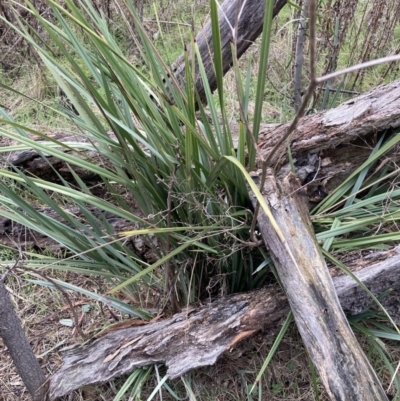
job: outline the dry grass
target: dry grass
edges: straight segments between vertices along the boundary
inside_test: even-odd
[[[57,291],[31,284],[24,280],[24,273],[19,272],[6,283],[15,308],[31,344],[46,374],[51,375],[63,363],[59,351],[64,347],[82,341],[72,328],[62,325],[59,320],[73,318],[62,295]],[[274,340],[274,336],[259,333],[222,357],[214,366],[203,368],[191,373],[192,388],[198,400],[230,401],[247,399],[247,390],[252,384]],[[262,378],[262,399],[274,401],[282,400],[311,401],[315,399],[308,357],[294,325],[280,346],[271,364]],[[279,26],[288,23],[283,29],[279,28],[277,22],[276,37],[272,45],[264,114],[264,122],[278,122],[290,118],[292,98],[291,67],[286,67],[291,55],[293,32],[293,25],[290,21],[293,16],[288,13],[279,17]],[[54,105],[56,89],[43,73],[42,69],[23,58],[29,49],[24,43],[21,54],[13,50],[19,45],[7,29],[7,48],[3,48],[2,54],[7,56],[8,60],[1,59],[5,70],[13,70],[13,86],[22,92],[28,92],[32,97],[49,105]],[[67,128],[69,121],[49,114],[38,104],[2,91],[0,95],[0,104],[20,122],[28,124],[35,129],[47,132],[50,126]],[[176,2],[164,1],[158,12],[165,33],[177,42],[178,29],[175,23],[190,24],[193,2],[198,10],[205,5],[206,1],[183,0]],[[0,401],[24,401],[30,399],[0,339]],[[78,314],[84,316],[82,328],[85,333],[93,333],[115,321],[109,311],[93,304],[89,312],[83,314],[81,306],[77,306]],[[64,399],[70,401],[111,401],[123,379],[109,385],[85,388]],[[232,73],[228,73],[224,84],[232,122],[239,118],[239,106],[236,100],[235,78]],[[61,279],[93,291],[104,292],[106,284],[88,277],[59,273]],[[359,45],[354,61],[363,60],[374,54],[372,43],[378,43],[380,36],[369,33],[368,48],[363,49],[361,39],[357,37]],[[395,24],[394,20],[399,12],[398,7],[394,13],[374,14],[374,22],[377,27],[385,14],[391,17],[384,26],[385,38],[389,38],[389,24]],[[323,58],[324,51],[329,52],[332,37],[327,37],[321,50],[320,70],[329,70],[333,60]],[[148,396],[157,383],[155,375],[151,375],[143,391],[143,400]],[[185,397],[186,393],[182,381],[176,380],[169,384],[179,396]],[[372,360],[375,364],[386,387],[391,380],[386,371],[379,371],[379,360],[372,355]],[[252,68],[255,72],[259,50],[257,42],[250,50],[252,54]],[[154,16],[149,15],[148,30],[152,36],[157,32]],[[399,347],[388,343],[387,348],[396,359],[400,357]],[[78,303],[84,300],[80,294],[69,293],[72,302]],[[388,40],[383,45],[395,52],[400,48]],[[323,388],[318,386],[319,400],[328,400]],[[163,389],[163,400],[174,400],[172,396]],[[350,27],[342,36],[344,42],[347,33],[350,37],[355,34]],[[195,24],[201,26],[206,15],[204,14]],[[247,68],[247,60],[241,60],[242,69]],[[367,80],[364,76],[359,76],[359,85]],[[332,14],[329,21],[325,20],[322,24],[332,24]],[[371,356],[371,351],[365,342],[365,348]],[[149,7],[145,6],[144,11],[150,14]],[[160,376],[166,371],[160,366]],[[350,14],[346,14],[347,21],[350,21]],[[358,2],[366,7],[367,2]],[[258,399],[255,393],[252,398]]]
[[[24,280],[25,274],[20,272],[10,278],[6,284],[13,303],[34,351],[47,375],[54,373],[62,362],[61,349],[83,341],[72,328],[61,324],[60,319],[72,319],[67,303],[58,291],[35,285]],[[192,381],[192,388],[198,400],[243,400],[252,384],[275,337],[260,333],[250,340],[238,345],[235,349],[221,357],[216,365],[200,369],[190,374]],[[297,331],[294,326],[280,347],[271,366],[266,372],[262,380],[263,400],[312,400],[312,389],[307,358]],[[1,386],[0,401],[28,401],[30,398],[4,346],[0,339],[0,380]],[[115,321],[108,310],[102,310],[98,304],[94,304],[75,293],[69,293],[70,299],[76,306],[79,317],[84,316],[81,329],[87,334],[93,334]],[[111,401],[116,393],[116,389],[123,383],[123,379],[119,379],[109,385],[99,386],[91,386],[75,392],[72,396],[65,396],[65,401],[79,400],[92,401],[98,400]],[[94,291],[104,291],[106,284],[79,275],[57,272],[61,279]],[[157,384],[155,375],[151,375],[142,393],[145,400]],[[168,383],[177,394],[184,397],[185,391],[183,384],[179,379]],[[90,312],[83,314],[81,303],[86,301],[92,305]],[[163,389],[163,400],[173,400],[174,398]],[[165,369],[160,367],[160,375],[163,376]],[[117,311],[112,312],[118,316]]]
[[[32,347],[47,375],[54,373],[62,363],[61,349],[72,345],[82,343],[82,340],[73,329],[60,323],[61,319],[73,319],[65,298],[58,291],[32,284],[26,281],[28,274],[20,271],[8,279],[6,283],[11,298]],[[229,401],[250,399],[247,395],[270,349],[277,333],[259,333],[250,339],[239,344],[233,349],[222,356],[215,365],[196,370],[185,376],[190,379],[192,389],[198,401]],[[277,401],[287,400],[300,401],[316,401],[308,356],[294,324],[285,337],[261,381],[262,389],[262,400]],[[82,320],[82,331],[90,337],[115,322],[113,315],[121,319],[126,318],[117,311],[110,311],[76,293],[69,292],[69,297],[76,307],[77,314]],[[26,401],[30,399],[1,340],[0,341],[0,401]],[[125,378],[121,378],[102,386],[89,386],[63,398],[63,401],[112,401]],[[105,292],[108,286],[104,281],[70,273],[52,272],[61,279],[92,291]],[[386,388],[391,379],[382,363],[364,339],[360,340]],[[142,399],[146,399],[157,384],[156,375],[152,374],[143,388]],[[185,387],[180,379],[167,382],[171,388],[181,397],[186,397]],[[400,358],[400,351],[397,345],[388,343],[386,347],[395,360]],[[322,386],[318,385],[319,401],[329,400]],[[163,400],[170,401],[175,399],[163,388]],[[91,304],[90,311],[85,313],[82,309],[84,304]],[[165,373],[165,367],[159,366],[159,373],[162,378]],[[254,400],[258,399],[257,390],[253,395]]]
[[[73,316],[68,305],[67,301],[59,291],[33,284],[25,280],[30,274],[19,271],[9,277],[6,282],[10,297],[34,352],[46,374],[50,376],[58,369],[62,362],[62,358],[59,351],[66,347],[81,343],[82,340],[73,328],[62,323],[63,318],[66,321],[73,320]],[[74,305],[81,324],[82,331],[89,337],[93,335],[114,322],[113,315],[123,318],[118,311],[113,311],[111,315],[109,310],[77,293],[68,292],[68,296]],[[0,359],[2,363],[0,369],[0,401],[31,400],[0,338]],[[91,290],[95,292],[106,292],[106,283],[100,279],[69,273],[53,272],[52,276],[56,276],[60,279]],[[88,400],[100,398],[82,398],[83,390],[67,400],[83,399]],[[90,311],[84,311],[84,305],[90,305]],[[111,396],[106,400],[112,400]]]

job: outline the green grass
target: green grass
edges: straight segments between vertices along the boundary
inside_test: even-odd
[[[12,118],[3,118],[0,128],[4,138],[17,139],[25,146],[62,158],[70,168],[84,167],[100,176],[109,196],[104,200],[77,176],[73,186],[61,179],[56,183],[26,176],[23,171],[1,169],[2,210],[7,215],[31,228],[45,233],[63,245],[65,250],[59,256],[47,251],[27,253],[24,265],[31,269],[48,269],[78,301],[85,297],[94,307],[87,315],[107,326],[111,319],[99,304],[105,292],[114,313],[123,319],[128,313],[148,320],[155,311],[149,305],[159,299],[165,304],[174,292],[182,305],[204,299],[208,284],[217,279],[214,295],[250,290],[272,279],[269,267],[264,264],[265,252],[245,246],[252,217],[249,209],[244,174],[235,164],[245,164],[245,147],[232,153],[229,123],[240,121],[241,113],[237,92],[248,105],[249,122],[284,122],[292,117],[292,43],[295,13],[293,8],[287,6],[273,23],[267,71],[260,72],[268,78],[264,89],[256,78],[261,57],[259,40],[250,50],[250,60],[245,57],[238,64],[239,72],[229,72],[223,82],[223,93],[207,93],[209,103],[204,112],[210,114],[214,130],[202,116],[195,113],[193,88],[189,85],[181,90],[173,85],[167,91],[161,80],[167,75],[163,61],[168,65],[182,52],[184,42],[194,54],[196,45],[190,44],[192,19],[196,27],[202,25],[210,8],[203,3],[193,10],[188,1],[158,3],[157,10],[145,7],[145,21],[150,26],[139,32],[143,46],[141,55],[122,19],[115,11],[115,20],[109,26],[87,7],[88,22],[70,5],[75,20],[58,9],[58,22],[44,26],[60,54],[56,58],[37,47],[47,71],[27,63],[19,76],[7,77],[2,83],[28,95],[34,100],[4,90],[0,91],[0,101]],[[273,339],[255,338],[252,343],[223,357],[216,366],[185,376],[184,381],[167,381],[175,395],[162,385],[163,399],[177,399],[193,392],[192,399],[299,399],[307,399],[312,392],[320,392],[319,400],[326,399],[301,344],[296,330],[292,328],[280,343],[277,354],[270,353]],[[393,136],[378,146],[367,162],[315,210],[314,226],[322,246],[333,262],[344,253],[358,249],[389,247],[399,242],[399,232],[393,228],[383,237],[376,236],[377,226],[392,227],[400,217],[397,209],[400,193],[388,183],[389,174],[397,172],[395,164],[382,173],[372,170],[381,157],[397,145],[399,137]],[[19,290],[17,280],[11,283],[16,292],[33,305],[39,321],[46,313],[60,318],[62,299],[42,277],[29,272],[17,277],[28,279]],[[110,162],[107,166],[93,164],[93,160],[59,152],[54,141],[45,137],[46,132],[67,129],[90,138],[90,147]],[[357,326],[368,340],[365,346],[377,369],[392,371],[398,350],[378,346],[383,342],[368,336],[369,320]],[[158,379],[155,371],[137,370],[130,379],[121,382],[121,399],[126,399],[125,386],[141,386],[147,398],[166,374],[160,366]],[[120,241],[114,241],[115,233],[103,217],[108,211],[137,225],[137,230],[123,235]],[[140,236],[157,254],[156,262],[145,261],[124,243],[131,235]],[[70,115],[57,106],[56,85],[64,86],[81,116]],[[64,219],[61,223],[33,210],[37,204],[50,206]],[[23,134],[31,134],[33,129],[49,141],[42,146],[23,137],[15,123],[25,126]],[[383,67],[368,72],[360,89],[368,88],[377,82]],[[64,326],[41,350],[50,348],[70,334]],[[344,43],[338,66],[347,66],[349,45]],[[82,215],[76,216],[63,211],[64,205],[77,205]],[[260,371],[264,373],[253,393],[248,395]],[[10,249],[4,249],[4,260],[15,258]],[[132,212],[131,198],[141,210],[141,215]],[[158,34],[153,47],[145,37]],[[94,216],[90,206],[96,206],[103,214]],[[33,301],[37,290],[43,297],[43,302]],[[49,327],[56,331],[61,328],[53,321]],[[88,320],[83,329],[93,332]],[[165,100],[171,96],[178,108]],[[108,131],[115,132],[116,139],[109,138]],[[243,91],[237,91],[237,82],[242,83]],[[132,122],[132,114],[139,121],[138,126]],[[174,283],[168,292],[168,278]],[[217,65],[216,70],[222,82],[222,74]],[[340,95],[336,103],[348,97]],[[165,273],[168,266],[171,273],[169,278]],[[252,79],[246,83],[248,70]],[[19,310],[23,319],[27,311]],[[62,26],[65,35],[57,31]],[[132,303],[133,294],[139,298]],[[191,74],[188,62],[187,77]]]

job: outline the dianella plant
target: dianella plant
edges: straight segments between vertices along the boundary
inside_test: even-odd
[[[240,119],[234,134],[229,121],[223,82],[222,45],[219,22],[224,16],[215,0],[210,0],[213,66],[218,88],[214,95],[208,83],[206,68],[193,31],[190,37],[182,39],[184,74],[176,77],[173,64],[163,58],[143,27],[132,0],[116,2],[119,21],[139,49],[137,59],[133,63],[113,33],[111,22],[91,0],[45,1],[47,13],[38,10],[31,1],[10,1],[17,19],[15,24],[0,16],[34,51],[36,60],[66,100],[67,107],[46,106],[49,113],[58,114],[68,123],[68,140],[17,122],[0,105],[0,134],[10,144],[0,148],[3,163],[0,172],[0,215],[29,231],[45,236],[66,251],[58,254],[26,251],[27,258],[24,264],[31,280],[39,284],[77,291],[127,314],[148,320],[154,315],[148,304],[155,304],[172,312],[189,303],[216,296],[253,289],[265,283],[271,277],[269,268],[271,260],[254,235],[253,213],[249,199],[249,188],[255,193],[264,212],[272,219],[265,202],[248,174],[257,168],[257,142],[261,124],[271,38],[273,1],[266,2],[256,81],[252,75],[252,63],[243,69],[236,57],[237,26],[232,26],[231,51],[237,102],[240,107]],[[399,240],[398,229],[393,229],[400,217],[398,206],[400,191],[390,182],[398,173],[397,164],[377,166],[378,159],[399,144],[400,136],[396,131],[379,140],[369,159],[311,212],[315,231],[327,260],[351,274],[336,254],[366,247],[383,248]],[[51,173],[51,179],[35,176],[7,161],[9,153],[18,151],[36,152]],[[54,270],[60,270],[102,277],[107,284],[107,294],[98,294],[59,279]],[[364,334],[399,340],[398,332],[388,333],[379,324],[372,332],[359,316],[352,323]],[[256,382],[271,359],[293,318],[289,315]],[[136,370],[129,380],[145,381],[150,371]],[[0,87],[22,97],[30,96],[0,82]],[[196,83],[201,80],[205,96],[197,92]],[[252,116],[248,113],[250,97],[254,105]],[[388,360],[384,348],[377,345],[377,350]],[[391,319],[382,308],[379,317]],[[388,229],[377,235],[377,229],[382,226]],[[52,276],[52,280],[44,281],[45,275]],[[380,305],[379,300],[371,296],[376,305]]]
[[[254,166],[255,155],[253,134],[246,128],[246,113],[237,140],[233,139],[224,108],[223,78],[217,4],[211,1],[215,73],[219,83],[217,102],[209,88],[204,66],[194,37],[183,43],[186,76],[178,81],[144,30],[131,0],[126,0],[121,18],[140,51],[141,65],[131,63],[110,31],[109,21],[91,2],[66,0],[64,4],[48,0],[49,13],[46,18],[28,1],[13,4],[17,15],[21,8],[30,19],[18,19],[18,24],[11,27],[34,49],[42,65],[68,100],[69,108],[48,108],[70,120],[72,140],[64,141],[18,124],[1,108],[1,136],[11,139],[13,144],[0,149],[3,155],[15,150],[34,150],[47,162],[57,179],[48,180],[31,176],[28,172],[6,163],[0,171],[1,214],[29,229],[44,234],[61,245],[66,251],[67,258],[50,258],[34,254],[25,265],[32,270],[50,268],[104,276],[113,285],[105,299],[120,310],[145,318],[149,316],[144,307],[124,304],[116,296],[119,292],[152,293],[175,308],[206,296],[219,295],[254,288],[265,281],[266,264],[262,254],[248,247],[249,231],[252,220],[245,177],[248,164]],[[238,95],[244,111],[250,92],[250,75],[243,79],[237,71]],[[49,161],[50,156],[62,160],[72,180],[68,180]],[[194,84],[199,76],[206,92],[207,110],[200,100]],[[102,195],[80,176],[79,171],[84,171],[104,190]],[[113,219],[123,219],[132,229],[118,232],[112,224]],[[152,258],[144,258],[133,244],[139,243],[151,252]],[[99,298],[87,290],[59,281],[59,285]],[[263,45],[267,57],[269,35],[265,36]],[[48,214],[37,206],[49,206],[54,213]],[[260,88],[258,107],[261,114],[262,92]],[[271,21],[271,7],[267,8],[265,17]],[[265,76],[266,61],[260,76]]]

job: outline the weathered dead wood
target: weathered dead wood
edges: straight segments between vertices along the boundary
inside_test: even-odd
[[[165,363],[168,367],[168,373],[171,378],[177,377],[192,369],[213,364],[222,353],[256,331],[264,329],[266,333],[275,332],[290,310],[286,297],[278,286],[272,286],[255,291],[234,295],[216,300],[211,304],[197,308],[192,308],[165,320],[138,327],[134,327],[111,332],[97,339],[89,345],[69,351],[64,356],[64,364],[50,380],[50,399],[52,400],[81,386],[92,383],[102,383],[132,371],[136,367],[151,365],[155,363]],[[355,273],[376,296],[392,287],[392,293],[383,299],[384,304],[395,319],[400,322],[400,253],[395,249],[389,252],[382,252],[379,256],[380,261],[376,263],[376,259],[370,264]],[[372,303],[370,299],[350,277],[338,276],[333,279],[341,304],[347,312],[357,314]],[[326,314],[322,311],[317,311],[323,320]],[[347,400],[360,398],[342,398]],[[368,263],[368,258],[361,262]],[[344,360],[338,361],[341,365]]]
[[[400,128],[400,79],[390,84],[379,86],[371,91],[346,102],[336,108],[304,117],[300,121],[298,127],[291,135],[291,147],[297,174],[303,184],[313,181],[307,186],[307,192],[311,201],[318,202],[320,194],[327,194],[346,178],[367,159],[378,137],[387,130]],[[11,152],[5,156],[10,163],[38,177],[54,180],[58,178],[48,162],[67,180],[73,180],[68,166],[58,159],[49,156],[46,161],[35,151]],[[262,153],[267,154],[287,129],[288,124],[277,125],[266,124],[261,127],[259,145]],[[290,171],[286,155],[286,148],[284,145],[273,157],[270,167],[274,168],[278,178],[283,178]],[[88,142],[87,138],[67,135],[58,133],[53,136],[59,141],[69,144],[79,141]],[[94,150],[80,155],[96,163],[105,163]],[[83,180],[92,180],[97,178],[92,174],[83,170],[77,172]],[[392,156],[397,161],[399,153],[393,152]]]
[[[9,217],[0,216],[0,245],[8,246],[17,249],[25,250],[38,249],[45,249],[50,250],[55,253],[62,249],[62,245],[55,240],[38,231],[32,230],[19,223],[14,222]],[[88,206],[87,208],[94,218],[98,218],[100,226],[105,218],[110,226],[114,229],[114,235],[120,232],[134,230],[138,228],[137,224],[133,222],[104,211]],[[149,263],[155,262],[158,258],[154,251],[155,244],[148,244],[142,236],[128,238],[130,242],[125,242],[127,246],[133,250],[139,257],[141,257]],[[49,207],[44,207],[36,211],[40,213],[69,226],[69,223],[62,218],[56,211]],[[75,218],[84,222],[86,218],[81,211],[79,207],[66,207],[63,210]],[[131,210],[137,217],[143,217],[140,211],[131,204]]]
[[[291,137],[292,152],[316,152],[352,142],[357,138],[387,130],[399,128],[400,122],[400,79],[391,83],[378,86],[370,91],[351,99],[332,109],[323,111],[303,117]],[[289,124],[284,124],[278,127],[261,131],[259,145],[265,155],[271,150],[285,132]],[[285,146],[279,152],[273,156],[272,165],[278,163],[281,158],[285,156]]]
[[[368,158],[377,140],[384,132],[396,129],[400,126],[400,79],[389,84],[379,86],[368,92],[352,99],[331,110],[319,112],[302,118],[299,123],[297,129],[290,135],[291,150],[295,160],[296,174],[303,184],[313,180],[311,184],[307,186],[307,193],[311,199],[315,190],[328,193],[335,188]],[[288,128],[289,124],[284,124],[278,127],[266,127],[261,130],[259,140],[259,146],[264,156],[269,153]],[[287,160],[286,145],[281,147],[279,151],[274,154],[269,167],[273,167],[279,180],[286,176],[290,170]],[[393,150],[391,156],[394,160],[398,160],[400,153]],[[315,199],[316,203],[321,199]]]
[[[353,333],[340,305],[333,282],[315,237],[304,195],[299,189],[301,185],[292,173],[282,182],[278,183],[273,175],[267,177],[263,190],[263,195],[281,231],[279,236],[265,213],[260,213],[258,223],[264,242],[268,249],[288,298],[297,326],[307,350],[318,372],[330,399],[339,401],[354,400],[388,400],[376,375]],[[253,203],[257,202],[253,194]]]
[[[190,369],[200,366],[213,364],[218,356],[241,339],[250,335],[261,328],[260,322],[266,314],[276,325],[282,316],[282,310],[287,308],[284,295],[277,289],[264,289],[259,292],[244,293],[215,301],[212,305],[175,314],[173,318],[139,327],[120,330],[107,334],[86,347],[78,349],[71,354],[64,356],[64,363],[60,370],[51,378],[50,399],[63,395],[87,383],[104,382],[129,372],[137,367],[166,362],[170,377],[178,377]]]
[[[18,372],[33,400],[34,401],[43,401],[47,393],[48,384],[46,378],[30,345],[23,329],[20,321],[14,309],[6,288],[4,282],[6,275],[0,275],[0,337],[4,342]]]
[[[61,249],[58,242],[38,232],[29,229],[19,223],[14,222],[10,219],[0,215],[0,244],[17,248],[23,244],[24,249],[41,248],[46,248],[55,251]],[[103,212],[93,207],[87,207],[93,216],[99,219],[106,219],[115,232],[127,231],[138,228],[135,223],[116,216],[108,212]],[[36,211],[40,213],[65,224],[68,224],[59,214],[49,207],[44,207]],[[68,207],[63,210],[79,219],[85,220],[85,218],[78,207]],[[136,215],[142,215],[138,209]]]
[[[225,0],[219,10],[219,20],[221,40],[221,45],[223,69],[224,74],[232,67],[232,59],[231,44],[234,38],[233,37],[232,27],[236,26],[237,17],[241,11],[240,18],[237,24],[237,34],[236,49],[237,57],[240,58],[259,36],[263,28],[263,22],[266,0],[253,0],[246,3],[245,7],[242,8],[243,0]],[[209,86],[213,92],[217,87],[217,82],[214,70],[213,46],[212,35],[211,22],[210,19],[196,37],[196,41],[206,73]],[[185,68],[184,53],[173,64],[173,71],[179,82],[184,86],[185,78]],[[204,87],[198,71],[196,71],[196,77],[195,86],[203,103],[206,103],[206,97]],[[286,3],[286,0],[274,0],[273,17],[277,15]]]
[[[375,295],[383,293],[389,289],[391,290],[390,296],[383,298],[382,303],[387,311],[397,323],[400,323],[400,248],[398,247],[386,252],[372,252],[368,255],[363,256],[359,255],[353,262],[348,262],[347,265],[360,281],[364,283],[369,290]],[[368,294],[350,277],[341,273],[329,270],[333,278],[335,289],[340,301],[341,306],[346,314],[358,314],[374,303]]]
[[[13,165],[36,177],[51,181],[58,182],[60,181],[58,174],[70,183],[75,181],[69,168],[73,168],[74,172],[85,182],[95,181],[99,181],[99,177],[95,174],[83,168],[76,166],[70,166],[62,160],[56,157],[46,154],[41,154],[35,150],[31,149],[27,150],[21,150],[8,153],[2,153],[2,157],[6,160],[8,165]],[[69,133],[59,132],[47,133],[48,137],[56,141],[62,142],[67,147],[60,147],[59,150],[93,163],[107,167],[107,162],[91,144],[93,144],[86,135],[72,135]],[[20,144],[17,139],[13,141],[1,138],[0,147],[10,146]],[[88,145],[88,149],[80,151],[72,152],[68,149],[75,149],[77,143]],[[43,142],[42,138],[38,137],[31,137],[39,142]],[[115,135],[110,133],[110,137],[115,140]]]

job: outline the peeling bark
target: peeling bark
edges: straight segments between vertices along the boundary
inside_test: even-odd
[[[168,368],[168,375],[173,379],[192,369],[213,364],[222,353],[231,348],[238,342],[259,330],[274,333],[289,311],[289,305],[286,297],[281,289],[276,285],[255,291],[234,295],[219,299],[212,303],[198,308],[192,307],[168,319],[143,326],[124,329],[110,332],[98,338],[88,345],[67,351],[64,356],[64,363],[60,369],[50,380],[50,399],[52,400],[84,385],[92,383],[103,383],[130,372],[136,367],[147,366],[156,363],[165,363]],[[400,253],[395,250],[374,254],[374,258],[382,259],[378,262],[368,262],[368,258],[362,262],[371,263],[355,273],[376,296],[392,287],[392,293],[381,301],[396,320],[400,322]],[[370,305],[371,300],[358,285],[349,276],[336,276],[333,280],[342,307],[349,313],[357,314]]]
[[[308,210],[304,201],[305,195],[301,192],[299,182],[292,173],[282,182],[277,182],[272,175],[267,177],[262,194],[281,232],[277,233],[269,218],[260,211],[258,226],[275,266],[283,287],[288,297],[289,303],[304,344],[318,372],[322,382],[331,400],[338,401],[387,400],[387,397],[373,369],[355,337],[343,312],[330,275],[314,234]],[[258,201],[253,194],[253,205]]]

